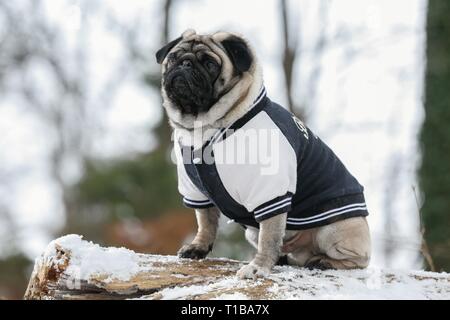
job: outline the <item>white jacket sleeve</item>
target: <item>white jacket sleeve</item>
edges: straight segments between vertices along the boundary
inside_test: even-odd
[[[178,186],[178,192],[182,195],[183,199],[183,204],[188,207],[193,208],[206,208],[214,206],[211,200],[207,197],[196,187],[187,174],[183,162],[183,158],[181,154],[181,150],[179,145],[176,141],[174,144],[174,149],[176,157],[177,164]]]
[[[263,113],[259,117],[257,124],[253,124],[253,128],[260,129],[255,131],[257,135],[254,140],[251,131],[239,130],[224,141],[215,145],[215,149],[217,169],[225,188],[234,200],[245,207],[247,211],[253,213],[256,221],[260,222],[281,213],[290,211],[292,196],[296,192],[297,178],[297,159],[295,151],[286,138],[275,126],[268,116]],[[226,164],[223,160],[231,154],[237,155],[246,161],[237,161],[233,164]]]

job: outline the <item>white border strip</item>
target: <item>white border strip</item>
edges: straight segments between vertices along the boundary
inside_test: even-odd
[[[287,224],[296,225],[303,225],[321,221],[339,215],[349,212],[361,210],[365,210],[368,208],[365,206],[360,206],[362,207],[357,207],[349,209],[339,212],[323,217],[313,220],[306,221],[300,222],[293,222],[288,220],[287,223]]]
[[[366,206],[366,203],[364,202],[362,203],[357,203],[348,205],[338,208],[327,211],[317,215],[306,218],[288,218],[288,220],[297,221],[301,221],[314,220],[323,216],[326,215],[339,211],[357,206],[361,207],[362,206]]]
[[[213,137],[210,141],[208,145],[210,145],[221,139],[223,136],[228,130],[232,125],[232,124],[225,129],[219,130],[215,133]],[[259,93],[258,94],[257,98],[250,107],[250,109],[257,105],[266,95],[267,94],[265,86],[262,86],[262,87]]]
[[[285,203],[282,204],[268,211],[266,211],[257,215],[255,215],[255,218],[260,218],[276,210],[284,207],[292,205],[291,204],[290,200],[289,202]]]
[[[184,198],[183,201],[188,204],[197,205],[202,205],[211,204],[213,203],[209,200],[199,201],[191,200]]]
[[[224,128],[220,129],[215,133],[213,137],[210,141],[208,145],[209,145],[213,144],[218,138],[220,134],[220,137],[223,133],[224,131],[225,133],[226,129],[222,129]]]
[[[265,96],[267,92],[266,93],[266,89],[265,86],[263,86],[260,91],[257,97],[257,100],[254,102],[253,103],[250,108],[251,108],[257,105]]]
[[[284,202],[291,201],[292,197],[287,197],[289,198],[285,198],[279,201],[265,207],[261,209],[254,211],[255,216],[256,215],[262,213],[267,210],[275,206]]]

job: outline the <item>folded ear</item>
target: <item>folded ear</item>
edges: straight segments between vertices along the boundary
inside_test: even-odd
[[[172,49],[182,40],[182,37],[180,37],[172,41],[157,51],[156,56],[157,63],[160,64],[162,63],[167,55],[170,51]]]
[[[221,42],[221,43],[227,52],[235,68],[241,73],[248,71],[252,64],[253,58],[250,50],[246,42],[242,39],[236,36],[230,36]]]

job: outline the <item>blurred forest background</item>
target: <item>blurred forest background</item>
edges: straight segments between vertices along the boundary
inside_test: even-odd
[[[394,1],[350,0],[338,1],[320,0],[214,1],[160,0],[156,1],[44,0],[0,1],[0,298],[21,298],[35,258],[51,239],[63,234],[78,233],[93,241],[106,245],[124,246],[140,252],[171,254],[192,237],[196,227],[194,213],[183,207],[177,191],[175,168],[171,160],[171,132],[162,110],[159,92],[160,70],[154,59],[156,50],[188,28],[209,32],[223,29],[242,33],[249,38],[260,55],[269,96],[298,115],[331,146],[366,188],[374,250],[373,265],[397,268],[421,268],[450,271],[450,173],[450,132],[446,122],[450,118],[450,3],[445,0],[404,0]],[[247,260],[252,250],[244,242],[241,228],[224,220],[213,255]]]

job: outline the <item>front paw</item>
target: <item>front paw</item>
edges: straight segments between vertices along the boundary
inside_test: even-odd
[[[196,259],[197,260],[205,258],[212,248],[212,245],[193,244],[189,244],[182,247],[178,252],[178,256],[182,258]]]
[[[270,273],[270,268],[262,267],[257,265],[252,262],[244,266],[237,272],[237,276],[241,279],[256,279],[259,277],[265,277],[269,275]]]

